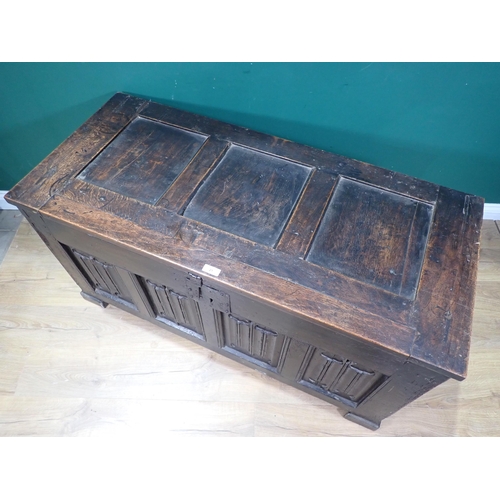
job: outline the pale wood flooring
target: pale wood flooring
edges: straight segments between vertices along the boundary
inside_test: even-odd
[[[482,237],[480,266],[468,378],[463,383],[450,380],[384,421],[379,431],[372,432],[342,418],[335,407],[222,357],[111,306],[104,310],[83,300],[77,286],[24,220],[0,268],[0,436],[274,436],[500,436],[500,233],[494,221],[485,221]]]

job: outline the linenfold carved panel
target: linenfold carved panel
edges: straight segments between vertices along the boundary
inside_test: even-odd
[[[96,293],[112,300],[120,302],[135,308],[129,292],[121,276],[123,272],[145,292],[140,295],[146,307],[157,321],[182,330],[203,340],[207,340],[204,323],[211,324],[215,331],[218,347],[236,356],[273,372],[280,373],[287,359],[291,338],[283,334],[271,330],[250,320],[239,317],[217,308],[218,301],[210,300],[210,294],[193,294],[191,288],[195,286],[192,282],[195,276],[191,276],[187,283],[185,290],[174,290],[145,278],[133,274],[78,250],[65,246],[66,251],[71,255],[94,289]],[[351,359],[346,359],[338,355],[325,352],[311,345],[304,344],[304,352],[301,358],[295,360],[295,382],[337,401],[355,407],[389,378],[383,374],[363,367]],[[203,309],[199,306],[204,299],[206,303]],[[210,289],[199,280],[199,286]]]
[[[274,368],[278,367],[280,359],[283,353],[283,348],[286,338],[285,336],[264,328],[250,321],[238,318],[230,314],[225,314],[220,312],[216,312],[219,318],[216,323],[220,331],[219,333],[222,340],[222,345],[226,348],[232,349],[244,354],[251,358],[262,362]]]
[[[87,280],[95,292],[109,299],[121,301],[131,308],[136,309],[130,294],[124,282],[120,272],[128,274],[128,272],[106,262],[100,260],[79,250],[63,245],[63,247],[75,263]]]
[[[309,359],[308,363],[303,365],[305,368],[304,373],[300,375],[300,382],[305,385],[320,391],[328,395],[337,395],[344,399],[355,403],[359,402],[383,382],[387,377],[380,373],[366,369],[360,366],[352,360],[344,359],[337,355],[333,355],[323,352],[319,349],[310,348],[307,355]]]
[[[141,278],[147,287],[148,296],[151,300],[151,304],[158,320],[166,319],[187,327],[200,334],[204,333],[203,323],[199,306],[196,301],[187,296],[172,290],[166,287]]]

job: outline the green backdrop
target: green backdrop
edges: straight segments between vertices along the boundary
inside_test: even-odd
[[[500,64],[457,63],[157,63],[4,63],[0,65],[0,190],[8,190],[90,116],[117,91],[122,91],[344,155],[483,197],[490,203],[500,203]]]

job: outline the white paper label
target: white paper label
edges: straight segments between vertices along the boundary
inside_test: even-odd
[[[221,271],[221,270],[213,266],[206,264],[205,264],[202,269],[202,271],[213,276],[218,277]]]

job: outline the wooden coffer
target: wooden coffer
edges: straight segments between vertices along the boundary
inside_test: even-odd
[[[5,199],[17,206],[79,286],[84,298],[102,305],[111,304],[160,326],[172,327],[184,337],[338,406],[345,417],[371,429],[379,428],[381,420],[449,378],[464,380],[467,368],[483,206],[483,199],[340,156],[120,93],[114,97],[9,192]]]

